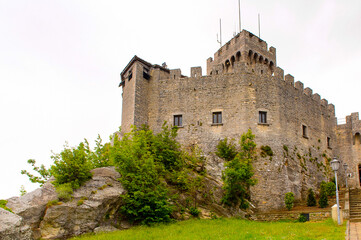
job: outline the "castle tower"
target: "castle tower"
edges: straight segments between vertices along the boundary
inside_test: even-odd
[[[264,65],[266,70],[273,73],[276,66],[276,49],[273,47],[267,48],[267,43],[253,34],[245,30],[243,30],[218,50],[214,55],[214,59],[210,58],[207,61],[207,75],[210,75],[224,73],[230,73],[234,72],[238,65],[236,64],[243,63],[252,68],[256,65]]]
[[[150,100],[149,98],[150,86],[150,82],[153,75],[162,76],[165,74],[169,77],[169,70],[165,68],[158,65],[154,65],[140,58],[135,55],[130,61],[121,73],[121,81],[118,87],[122,86],[123,93],[122,94],[123,101],[122,106],[122,123],[121,125],[122,129],[122,133],[130,132],[132,125],[139,127],[144,124],[148,125],[148,117],[149,113],[148,108]],[[153,74],[157,72],[159,74]]]

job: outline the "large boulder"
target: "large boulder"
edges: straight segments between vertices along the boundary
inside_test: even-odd
[[[22,217],[24,222],[30,226],[34,233],[34,237],[36,238],[40,237],[39,225],[45,213],[46,207],[49,201],[56,200],[57,198],[57,194],[54,187],[51,183],[51,181],[49,181],[43,185],[43,187],[37,189],[20,197],[15,197],[8,199],[7,207],[9,207],[16,214]]]
[[[92,179],[88,181],[81,187],[74,191],[72,200],[68,202],[54,205],[47,208],[46,212],[40,225],[41,233],[41,237],[44,239],[61,239],[82,234],[87,232],[91,232],[95,229],[102,226],[115,226],[121,228],[121,224],[117,215],[119,209],[121,205],[121,201],[120,197],[125,191],[117,179],[121,177],[114,167],[107,167],[92,170],[93,175]]]
[[[0,208],[0,239],[3,240],[31,240],[32,238],[32,232],[29,226],[25,224],[24,223],[23,218],[2,208]]]

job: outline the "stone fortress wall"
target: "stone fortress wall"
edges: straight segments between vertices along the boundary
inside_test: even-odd
[[[334,155],[338,145],[335,132],[336,124],[335,107],[309,88],[304,88],[302,81],[294,82],[293,76],[284,74],[284,70],[276,66],[276,49],[271,47],[267,50],[267,43],[247,31],[243,31],[226,44],[211,58],[207,59],[207,75],[203,76],[201,67],[191,68],[191,77],[182,76],[180,69],[170,70],[160,66],[151,64],[135,56],[122,73],[123,103],[122,133],[129,132],[132,124],[137,125],[146,124],[157,133],[165,121],[173,125],[175,116],[181,116],[182,122],[178,134],[179,141],[186,146],[198,146],[202,149],[207,160],[207,169],[209,174],[220,180],[224,162],[215,156],[216,146],[221,139],[230,138],[237,139],[250,128],[255,135],[258,146],[271,146],[274,156],[259,157],[254,165],[258,182],[251,190],[252,202],[260,211],[284,207],[284,194],[291,191],[295,193],[296,199],[305,199],[308,188],[316,190],[322,180],[327,180],[330,173],[328,162]],[[221,122],[214,123],[213,113],[221,113]],[[266,114],[266,121],[260,119],[260,113]],[[133,77],[129,79],[130,69]]]
[[[359,118],[359,113],[353,113],[346,117],[346,123],[337,125],[336,129],[337,143],[337,155],[340,156],[343,161],[347,163],[348,167],[350,173],[348,179],[348,185],[352,187],[360,187],[360,182],[361,158],[361,122]]]

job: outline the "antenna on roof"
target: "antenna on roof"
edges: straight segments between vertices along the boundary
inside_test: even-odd
[[[239,10],[239,32],[243,31],[242,30],[241,25],[241,11],[240,0],[238,0]]]
[[[220,40],[218,40],[218,33],[217,36],[217,42],[220,43],[220,47],[222,47],[222,38],[221,25],[221,18],[220,20]]]
[[[260,37],[260,32],[261,34],[260,29],[260,15],[258,12],[258,25],[259,35],[259,39]]]

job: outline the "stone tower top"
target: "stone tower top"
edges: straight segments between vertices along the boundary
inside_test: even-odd
[[[243,30],[228,42],[219,49],[214,55],[214,59],[210,58],[207,61],[207,75],[217,74],[219,71],[224,72],[232,72],[233,67],[236,62],[241,62],[249,64],[247,65],[258,64],[264,64],[268,66],[271,72],[273,72],[276,65],[276,49],[273,47],[267,48],[267,43],[250,32]]]

